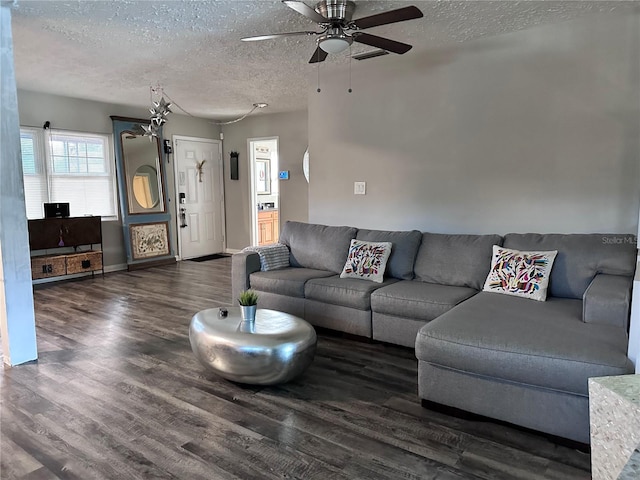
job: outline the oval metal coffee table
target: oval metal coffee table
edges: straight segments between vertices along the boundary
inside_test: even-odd
[[[219,316],[219,307],[199,312],[192,318],[189,331],[189,338],[193,352],[202,364],[210,368],[221,377],[235,382],[258,385],[271,385],[287,382],[302,373],[310,364],[314,358],[317,341],[316,333],[312,326],[304,320],[289,314],[272,310],[258,309],[255,322],[242,321],[240,307],[227,307],[228,313],[226,319]]]

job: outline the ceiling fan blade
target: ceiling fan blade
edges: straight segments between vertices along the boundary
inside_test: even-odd
[[[318,46],[316,50],[312,56],[309,62],[310,63],[317,63],[325,61],[328,55],[328,53],[323,50]]]
[[[304,3],[300,1],[290,0],[282,0],[282,4],[283,3],[292,9],[317,23],[328,23],[329,20]]]
[[[402,8],[365,17],[358,19],[353,22],[359,29],[365,29],[377,26],[420,18],[424,16],[422,13],[416,6],[411,6]]]
[[[294,32],[282,33],[270,34],[241,38],[241,40],[246,42],[253,41],[259,41],[273,39],[290,36],[308,35],[315,35],[319,33],[311,31],[302,31],[300,32]]]
[[[403,54],[409,51],[413,46],[406,44],[385,38],[365,33],[357,32],[353,34],[353,40],[356,42],[361,43],[399,54]]]

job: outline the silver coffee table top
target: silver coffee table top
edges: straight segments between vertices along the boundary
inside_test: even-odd
[[[272,310],[257,309],[255,322],[242,321],[240,307],[227,307],[228,314],[226,318],[219,317],[219,307],[198,312],[192,319],[189,332],[189,336],[193,352],[202,363],[224,378],[241,383],[268,385],[287,382],[303,372],[313,360],[317,341],[316,333],[312,326],[304,320],[289,314]]]

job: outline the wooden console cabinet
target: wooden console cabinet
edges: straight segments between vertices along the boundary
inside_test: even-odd
[[[38,279],[68,275],[86,272],[104,271],[103,267],[101,217],[96,216],[88,217],[50,218],[32,220],[28,220],[29,238],[29,245],[32,252],[45,250],[45,254],[37,254],[31,257],[31,263],[32,279]],[[73,247],[73,252],[61,250],[68,247]],[[89,247],[86,249],[79,249],[79,247]],[[99,245],[100,249],[93,248]],[[49,250],[58,250],[50,253]]]
[[[259,245],[264,245],[278,242],[279,236],[279,210],[270,210],[266,211],[258,211],[258,235]]]

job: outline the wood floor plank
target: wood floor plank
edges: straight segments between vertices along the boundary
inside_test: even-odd
[[[316,358],[306,373],[286,385],[266,387],[240,385],[221,379],[201,365],[191,353],[187,328],[193,315],[203,309],[232,305],[229,258],[198,263],[189,261],[132,272],[118,272],[81,280],[38,285],[34,293],[39,351],[39,362],[0,370],[0,440],[3,452],[0,464],[0,479],[147,479],[298,479],[437,480],[505,478],[582,480],[589,477],[589,456],[558,445],[541,436],[493,423],[464,420],[422,408],[417,395],[417,362],[412,349],[374,342],[360,342],[320,330]]]
[[[14,478],[22,478],[34,472],[40,471],[44,469],[43,465],[32,456],[10,439],[8,435],[0,435],[0,471],[3,476]]]

